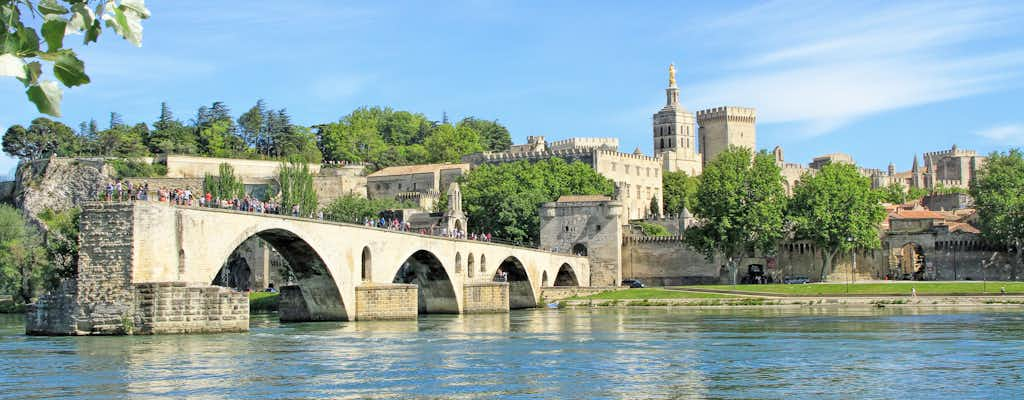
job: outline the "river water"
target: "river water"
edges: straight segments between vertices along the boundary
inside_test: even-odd
[[[935,399],[1024,399],[1024,312],[932,313],[891,309],[844,311],[605,309],[516,311],[509,315],[423,316],[418,321],[279,324],[272,316],[254,317],[250,334],[113,337],[24,337],[21,316],[0,316],[0,398],[312,398],[584,398]]]

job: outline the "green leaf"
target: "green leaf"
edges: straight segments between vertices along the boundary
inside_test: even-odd
[[[37,9],[44,15],[53,15],[58,14],[62,15],[68,13],[68,9],[64,7],[55,0],[43,0],[38,3]]]
[[[0,76],[11,76],[20,79],[26,79],[25,62],[20,58],[11,54],[0,54]]]
[[[37,83],[39,78],[42,73],[41,66],[41,62],[35,61],[25,65],[24,67],[26,78],[21,81],[27,86],[33,85]]]
[[[67,87],[72,87],[88,83],[91,81],[84,71],[84,64],[71,50],[60,52],[54,60],[54,66],[53,68],[55,76]]]
[[[79,3],[72,6],[72,16],[67,25],[65,34],[77,33],[92,27],[95,21],[95,15],[91,9],[84,3]]]
[[[60,17],[47,16],[45,21],[42,26],[41,31],[48,47],[48,52],[53,52],[63,48],[63,41],[66,31],[67,21]]]
[[[39,112],[56,117],[60,117],[60,103],[62,99],[62,93],[58,84],[53,81],[44,81],[34,85],[30,86],[26,92],[30,101],[36,105]]]
[[[112,0],[108,0],[105,4],[103,18],[105,25],[113,29],[118,34],[136,46],[140,48],[142,40],[142,30],[141,19],[148,18],[150,14],[141,1],[123,1],[121,6],[116,6]]]
[[[26,57],[33,57],[39,50],[39,38],[35,30],[30,27],[25,27],[18,31],[19,43],[17,54]]]

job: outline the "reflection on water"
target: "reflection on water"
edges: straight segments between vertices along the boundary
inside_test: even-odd
[[[280,324],[271,317],[255,317],[249,334],[116,337],[25,337],[20,316],[0,316],[0,397],[22,398],[74,396],[92,398],[129,397],[274,398],[342,397],[547,398],[939,398],[1022,398],[1024,385],[1024,314],[1007,312],[931,313],[912,310],[731,310],[711,311],[648,309],[541,310],[516,311],[509,315],[430,315],[417,321],[339,322]]]

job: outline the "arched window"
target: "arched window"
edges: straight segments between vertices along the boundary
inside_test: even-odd
[[[471,252],[468,256],[467,273],[470,278],[474,277],[475,266],[474,257],[472,253]]]
[[[482,273],[486,272],[486,259],[485,255],[482,254],[480,257],[480,272]]]
[[[455,273],[457,274],[461,273],[462,269],[462,258],[460,253],[457,253],[455,259]]]
[[[365,247],[362,251],[361,262],[361,275],[362,281],[372,281],[371,273],[372,275],[371,260],[371,253],[369,247]]]

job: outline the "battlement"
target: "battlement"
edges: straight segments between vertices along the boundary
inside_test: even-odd
[[[592,148],[600,148],[608,150],[613,150],[617,151],[619,147],[619,138],[579,137],[578,137],[576,138],[570,138],[562,140],[554,141],[548,143],[548,151],[554,151],[571,149]]]
[[[941,186],[941,187],[952,188],[956,187],[957,188],[962,188],[966,189],[969,185],[965,181],[959,180],[935,180],[931,183],[933,183],[933,187],[937,188]]]
[[[595,150],[595,153],[608,156],[612,156],[620,158],[626,158],[647,161],[660,163],[662,158],[658,157],[653,157],[641,154],[622,153],[622,152],[603,150]]]
[[[960,149],[955,145],[950,149],[923,153],[923,157],[926,159],[933,158],[940,158],[952,156],[963,157],[970,157],[977,156],[977,152],[974,150],[964,150]]]
[[[466,156],[464,159],[468,160],[479,161],[484,163],[495,162],[512,162],[522,160],[528,160],[543,159],[555,157],[576,157],[589,155],[593,153],[595,149],[565,149],[567,150],[549,151],[509,152],[488,152],[478,153]]]
[[[698,122],[712,121],[721,119],[730,121],[751,123],[752,125],[756,120],[756,109],[743,107],[729,106],[723,106],[697,111],[697,118]]]
[[[645,243],[654,242],[667,243],[671,243],[675,244],[682,243],[684,239],[682,235],[662,236],[645,236],[623,235],[623,243]]]

